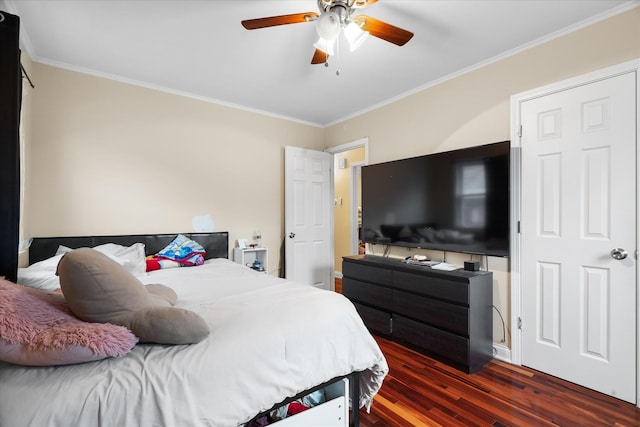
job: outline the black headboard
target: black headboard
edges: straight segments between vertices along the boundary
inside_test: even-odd
[[[129,235],[97,236],[57,237],[38,237],[34,238],[29,250],[29,265],[54,256],[60,244],[69,248],[92,247],[106,243],[112,243],[129,246],[135,243],[145,243],[146,255],[151,255],[160,251],[174,239],[179,234],[172,234]],[[179,233],[199,243],[203,246],[206,252],[206,258],[229,258],[228,239],[228,232],[214,232],[212,233]]]

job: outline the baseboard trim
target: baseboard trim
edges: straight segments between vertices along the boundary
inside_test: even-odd
[[[512,363],[511,354],[511,349],[505,345],[501,343],[493,343],[494,353],[495,351],[494,358],[508,363]]]

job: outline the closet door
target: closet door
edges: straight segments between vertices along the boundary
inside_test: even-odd
[[[19,18],[0,10],[0,277],[4,276],[8,280],[15,281],[17,276],[20,206],[20,170],[19,147],[19,130],[21,95],[21,79],[19,37]]]
[[[521,103],[522,142],[522,363],[527,366],[636,404],[636,248],[636,72],[627,72],[561,90]]]

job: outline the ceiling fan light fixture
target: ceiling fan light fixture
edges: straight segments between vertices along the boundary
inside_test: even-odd
[[[323,39],[332,41],[336,39],[340,33],[341,29],[341,25],[339,16],[336,13],[330,12],[321,15],[316,22],[316,30],[319,36]]]
[[[320,37],[313,46],[319,50],[320,50],[325,53],[329,56],[334,56],[334,52],[335,40],[328,40],[321,37]]]
[[[369,31],[363,31],[358,24],[354,22],[351,22],[343,29],[344,35],[348,42],[350,47],[350,51],[352,52],[359,48],[369,36]]]

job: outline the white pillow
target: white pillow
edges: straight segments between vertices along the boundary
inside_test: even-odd
[[[59,279],[55,274],[58,264],[63,255],[62,253],[34,264],[26,268],[18,268],[17,283],[26,286],[47,291],[52,291],[60,287]]]
[[[33,264],[28,267],[31,271],[40,270],[49,270],[55,272],[58,264],[64,253],[56,253],[56,255],[52,257],[38,262]]]
[[[73,250],[74,249],[61,245],[59,245],[55,255],[58,256],[58,255],[62,255]]]
[[[33,264],[26,268],[18,268],[17,283],[30,287],[47,291],[52,291],[60,287],[59,279],[56,273],[57,265],[65,253],[73,250],[73,249],[62,245],[58,247],[55,256]],[[96,246],[94,249],[101,252],[120,264],[128,271],[135,276],[139,276],[146,275],[146,266],[145,245],[140,242],[128,247],[111,243]]]
[[[120,264],[129,272],[135,276],[139,276],[146,275],[146,264],[145,245],[142,243],[136,243],[128,247],[122,245],[111,243],[106,243],[92,248],[108,256]],[[73,249],[60,245],[55,255],[63,254],[72,250]]]
[[[116,257],[117,259],[125,261],[124,268],[135,276],[146,275],[146,264],[145,245],[142,243],[136,243],[128,247],[111,243],[107,243],[95,247],[94,249],[107,255]]]
[[[30,268],[18,268],[17,283],[29,287],[46,291],[51,291],[60,288],[59,278],[55,274],[55,270],[51,271],[41,270],[30,270]]]

